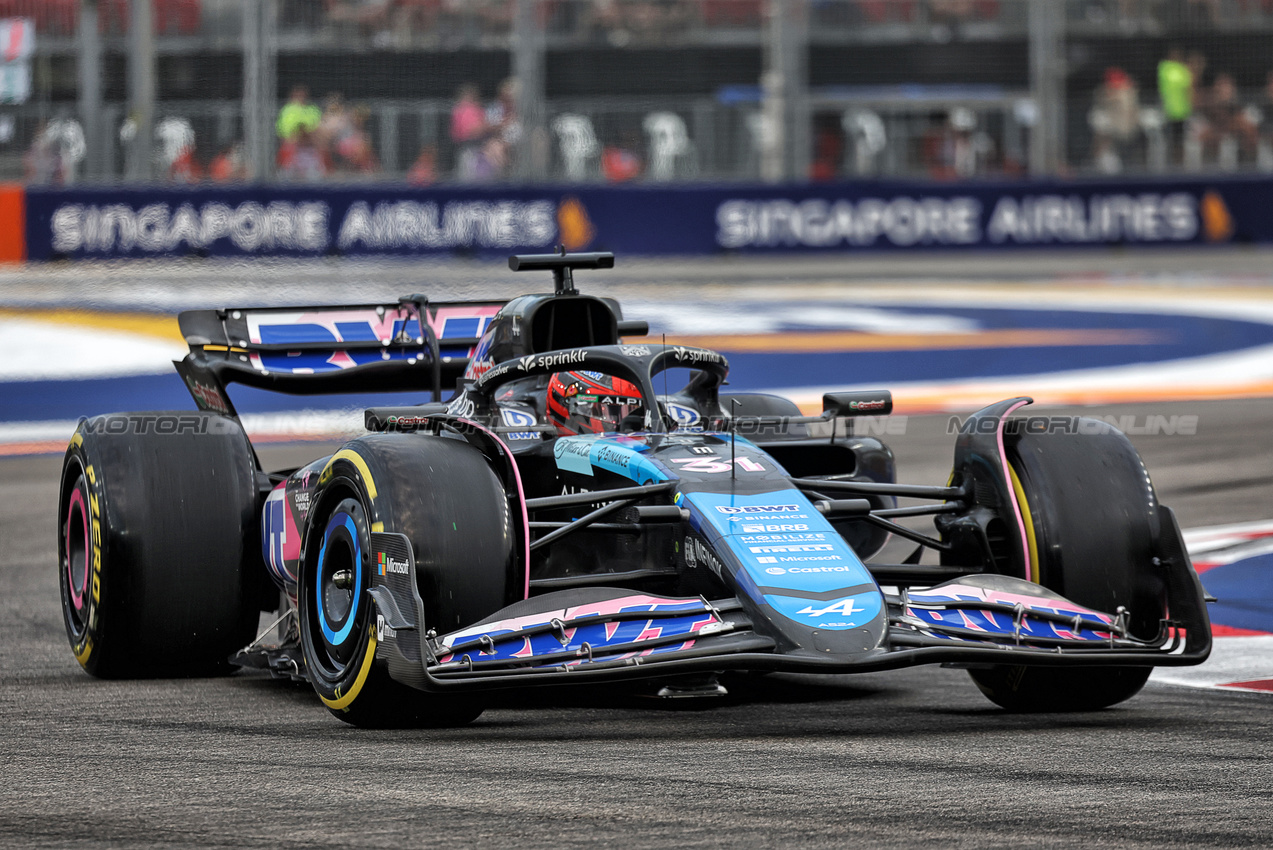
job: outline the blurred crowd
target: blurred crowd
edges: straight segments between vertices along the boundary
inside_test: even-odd
[[[543,0],[536,8],[539,23],[550,32],[617,46],[658,41],[696,29],[758,29],[763,23],[767,0]],[[291,0],[291,19],[302,25],[347,27],[383,46],[408,46],[420,37],[446,42],[479,40],[484,36],[509,33],[513,23],[514,0],[320,0]],[[1000,0],[811,0],[810,13],[813,24],[874,24],[890,22],[923,22],[937,25],[996,19],[1000,13]]]
[[[299,182],[315,182],[332,175],[367,176],[378,173],[379,167],[368,129],[370,109],[364,104],[347,105],[339,91],[327,94],[321,108],[310,101],[307,86],[297,86],[292,89],[288,100],[280,110],[275,125],[278,141],[276,164],[277,173],[282,179]]]
[[[1233,73],[1222,68],[1211,70],[1203,52],[1172,47],[1157,65],[1156,79],[1143,86],[1121,67],[1106,67],[1103,81],[1095,90],[1087,121],[1092,134],[1091,164],[1101,173],[1116,174],[1130,168],[1155,170],[1273,170],[1273,70],[1268,73],[1261,89],[1241,91]]]

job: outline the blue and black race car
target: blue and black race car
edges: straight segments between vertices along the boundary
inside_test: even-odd
[[[625,319],[617,303],[577,292],[574,271],[612,267],[612,254],[561,254],[513,256],[511,268],[552,272],[555,291],[498,302],[434,302],[416,295],[393,304],[193,311],[179,316],[191,352],[177,366],[200,412],[111,414],[81,421],[65,456],[58,527],[62,605],[72,650],[87,672],[102,677],[202,675],[251,666],[309,681],[336,717],[363,726],[451,726],[477,718],[494,689],[646,679],[664,697],[720,694],[719,675],[730,671],[861,672],[935,663],[963,666],[991,700],[1013,711],[1092,710],[1128,699],[1142,687],[1154,665],[1200,664],[1211,650],[1205,599],[1171,510],[1159,504],[1142,461],[1123,434],[1099,420],[1014,417],[1029,398],[1002,400],[969,418],[955,441],[952,476],[945,485],[897,484],[891,450],[874,437],[853,434],[854,416],[887,414],[893,405],[887,391],[829,393],[818,417],[775,395],[726,393],[728,362],[716,351],[647,341],[647,325]],[[366,434],[299,469],[263,470],[226,392],[235,383],[293,393],[418,390],[433,402],[365,411]],[[897,520],[931,515],[931,532]],[[275,623],[255,638],[264,611],[276,611]]]

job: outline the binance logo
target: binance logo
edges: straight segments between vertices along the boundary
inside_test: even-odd
[[[1222,242],[1227,241],[1233,236],[1235,228],[1232,216],[1220,194],[1214,190],[1208,190],[1201,200],[1201,215],[1206,239],[1210,242]]]
[[[557,218],[561,244],[569,251],[576,251],[586,248],[595,237],[595,229],[582,202],[574,197],[567,197],[562,199],[557,211]]]

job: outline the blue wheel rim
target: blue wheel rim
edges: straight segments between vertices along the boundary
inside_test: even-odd
[[[315,582],[316,606],[320,627],[325,639],[333,646],[340,646],[349,636],[353,629],[356,618],[360,595],[362,568],[361,548],[358,531],[353,519],[348,513],[341,512],[333,515],[324,532],[322,546],[319,553],[316,573],[320,580]],[[323,599],[323,571],[328,545],[334,532],[343,527],[348,533],[353,544],[355,572],[354,592],[352,596],[351,607],[340,630],[334,630],[328,621]]]

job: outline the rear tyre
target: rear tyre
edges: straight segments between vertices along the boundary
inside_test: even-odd
[[[1124,434],[1100,420],[1080,419],[1075,433],[1026,433],[1006,438],[1006,448],[1031,552],[1032,573],[1029,578],[1081,605],[1112,614],[1122,605],[1129,611],[1131,634],[1144,638],[1154,636],[1165,611],[1165,583],[1155,564],[1155,541],[1159,533],[1157,497],[1143,462]],[[969,670],[973,680],[989,699],[1008,710],[1024,712],[1097,710],[1127,700],[1141,689],[1151,673],[1151,667],[1107,667],[1073,668],[1000,666]]]
[[[103,678],[212,675],[230,672],[229,656],[252,640],[258,622],[263,572],[253,540],[257,530],[255,461],[245,434],[236,420],[210,413],[110,414],[81,422],[68,447],[63,466],[58,521],[59,580],[65,628],[75,656],[88,673]]]
[[[352,442],[335,455],[325,468],[306,539],[299,589],[301,641],[309,678],[325,705],[339,719],[361,727],[450,727],[468,724],[483,712],[482,703],[467,696],[423,692],[392,679],[384,662],[377,659],[376,612],[370,594],[372,563],[371,531],[404,533],[412,543],[426,619],[420,627],[444,633],[476,622],[519,596],[512,580],[515,552],[509,506],[503,487],[482,454],[462,441],[429,436],[374,435]]]

